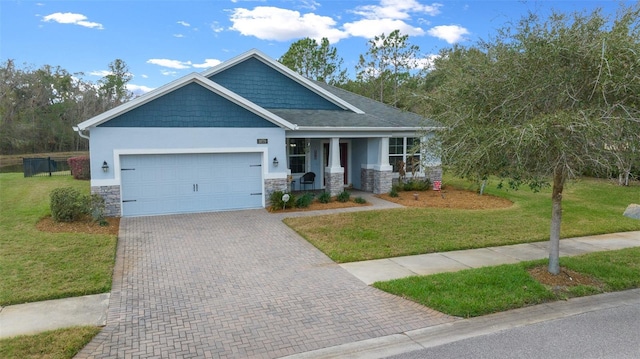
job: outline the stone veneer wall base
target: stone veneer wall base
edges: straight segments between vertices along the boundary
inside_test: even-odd
[[[374,188],[374,171],[373,169],[361,168],[361,190],[367,192],[373,192]]]
[[[373,183],[373,194],[381,194],[390,192],[392,188],[393,176],[393,171],[382,171],[374,170],[373,177],[374,178]]]
[[[331,173],[325,172],[325,191],[329,193],[332,196],[336,196],[344,191],[344,173],[340,172],[336,173]]]
[[[265,199],[265,204],[268,208],[270,205],[270,198],[271,194],[277,191],[288,192],[289,184],[286,178],[281,179],[265,179],[264,181],[265,195],[264,193]]]
[[[105,203],[105,217],[121,217],[120,185],[114,185],[112,186],[91,186],[91,193],[100,195],[104,199]]]

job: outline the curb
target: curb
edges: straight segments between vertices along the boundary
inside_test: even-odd
[[[463,319],[448,323],[388,336],[360,341],[283,357],[281,359],[330,359],[335,358],[374,359],[387,357],[438,346],[474,337],[482,336],[520,327],[582,314],[599,310],[627,306],[640,306],[640,288],[619,292],[607,293],[542,304],[483,316],[469,319]]]

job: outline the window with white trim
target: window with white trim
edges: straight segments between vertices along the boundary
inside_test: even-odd
[[[411,174],[414,169],[418,173],[420,170],[420,151],[419,147],[420,143],[420,138],[416,137],[398,137],[389,139],[389,162],[395,173],[399,172],[400,166],[400,162],[405,162],[405,170],[406,174]]]
[[[293,138],[287,140],[288,156],[289,164],[289,168],[292,174],[301,174],[306,172],[306,140],[303,138]]]

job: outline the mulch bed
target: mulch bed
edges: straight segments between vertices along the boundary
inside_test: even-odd
[[[388,201],[400,204],[407,207],[422,207],[441,208],[464,209],[489,209],[506,208],[510,207],[514,204],[506,199],[485,194],[481,196],[475,192],[449,187],[440,191],[426,190],[428,191],[404,191],[398,192],[399,197],[392,197],[388,194],[382,194],[377,196]]]
[[[73,222],[55,222],[50,216],[42,219],[36,224],[36,228],[40,231],[58,233],[80,233],[95,234],[118,235],[120,218],[105,218],[109,225],[101,225],[91,219],[85,219]]]
[[[549,272],[546,266],[539,266],[533,268],[528,271],[532,277],[542,284],[548,287],[557,294],[565,294],[568,288],[581,285],[585,285],[603,289],[602,288],[602,283],[595,279],[588,276],[563,267],[560,268],[560,272],[558,275],[554,275]]]

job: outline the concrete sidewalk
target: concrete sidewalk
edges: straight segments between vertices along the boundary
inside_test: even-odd
[[[29,303],[9,306],[0,308],[0,339],[21,335],[29,335],[51,330],[76,326],[106,326],[107,311],[109,303],[110,293],[100,294]]]
[[[426,275],[444,272],[452,272],[467,269],[513,263],[548,258],[549,241],[505,246],[435,253],[347,263],[339,265],[368,285],[378,281],[384,281],[418,275]],[[595,252],[628,248],[640,246],[640,231],[634,231],[564,239],[560,241],[560,256],[572,256]]]

